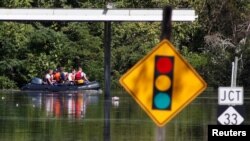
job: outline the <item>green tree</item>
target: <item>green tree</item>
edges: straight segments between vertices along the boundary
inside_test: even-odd
[[[1,0],[0,3],[0,7],[15,8],[17,8],[20,7],[18,8],[23,7],[31,7],[31,4],[30,3],[34,0]]]
[[[250,58],[249,51],[249,25],[250,5],[248,1],[236,0],[229,0],[221,1],[213,0],[209,1],[203,0],[195,0],[191,1],[185,0],[148,0],[144,1],[138,0],[113,0],[116,8],[161,8],[166,5],[172,5],[173,9],[180,8],[194,8],[198,17],[196,21],[191,23],[179,22],[173,22],[172,37],[171,41],[174,45],[181,53],[199,72],[206,80],[210,86],[228,85],[230,80],[231,64],[235,56],[240,57],[239,84],[246,86],[250,83],[248,75],[249,71]],[[71,22],[63,22],[45,21],[41,22],[0,22],[0,72],[3,78],[0,83],[8,83],[20,86],[27,82],[34,76],[43,77],[44,71],[50,68],[54,69],[58,66],[64,66],[68,72],[71,67],[82,66],[85,72],[89,75],[91,79],[103,80],[103,28],[104,30],[103,22],[85,22],[81,23]],[[119,77],[136,63],[140,59],[146,55],[159,42],[161,26],[159,22],[147,22],[143,23],[139,22],[112,22],[112,81],[117,84]],[[0,7],[13,8],[29,7],[50,8],[105,8],[105,1],[101,0],[94,1],[76,0],[56,0],[52,1],[48,0],[4,0],[0,2]],[[8,87],[7,85],[1,85]]]
[[[23,76],[24,69],[23,71],[24,61],[24,57],[27,50],[27,46],[29,41],[29,36],[33,29],[31,25],[25,24],[18,24],[11,22],[5,22],[0,24],[0,50],[1,54],[0,59],[0,65],[1,67],[0,72],[10,79],[16,82],[19,84],[25,80],[28,78],[24,75]]]
[[[212,0],[210,1],[204,1],[200,3],[200,8],[196,7],[199,14],[199,22],[201,26],[202,30],[203,39],[205,44],[203,48],[204,51],[207,55],[209,60],[208,65],[204,71],[207,79],[210,85],[216,86],[223,85],[230,85],[231,69],[231,63],[234,59],[235,56],[242,57],[241,60],[243,62],[247,62],[247,57],[244,50],[248,48],[245,47],[246,43],[243,47],[242,45],[242,41],[247,40],[247,34],[246,30],[249,22],[249,17],[250,13],[248,1],[233,1],[235,0],[219,1]],[[239,72],[244,74],[250,70],[240,70]],[[245,65],[241,63],[243,66]]]

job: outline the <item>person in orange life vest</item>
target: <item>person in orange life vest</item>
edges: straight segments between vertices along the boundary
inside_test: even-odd
[[[60,81],[60,75],[61,77],[60,71],[57,69],[55,72],[54,76],[54,80],[58,83],[60,83],[61,79]]]
[[[45,77],[45,83],[51,85],[53,85],[54,81],[53,80],[53,70],[49,69],[46,74]]]
[[[55,79],[57,83],[64,83],[64,82],[66,79],[66,74],[65,76],[66,72],[65,74],[64,69],[63,67],[59,67],[56,71],[55,76],[54,74],[54,79]]]
[[[78,84],[81,83],[79,84],[84,83],[88,83],[89,82],[88,78],[87,78],[85,73],[83,72],[81,67],[79,67],[77,73],[76,71],[75,79]]]

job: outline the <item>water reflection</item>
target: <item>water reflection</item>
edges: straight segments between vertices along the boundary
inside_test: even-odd
[[[10,92],[12,91],[2,92],[0,91],[0,137],[0,141],[55,141],[59,140],[61,141],[80,140],[78,141],[86,140],[99,141],[103,140],[103,120],[99,120],[103,118],[103,105],[99,103],[101,96],[99,94],[88,92],[67,93],[23,92]]]
[[[97,104],[99,99],[99,95],[90,95],[82,92],[72,93],[38,93],[30,92],[32,93],[27,93],[30,100],[33,108],[44,109],[46,113],[46,117],[51,118],[55,117],[58,118],[62,118],[60,117],[66,118],[73,119],[80,119],[84,118],[86,114],[87,106],[90,104]]]
[[[0,141],[86,141],[158,141],[162,140],[175,141],[203,141],[207,140],[207,124],[216,124],[217,120],[217,91],[210,91],[204,94],[195,100],[189,105],[166,125],[162,128],[158,128],[149,117],[135,101],[126,93],[116,92],[112,92],[115,96],[109,101],[104,100],[104,95],[86,92],[64,93],[25,92],[0,91]],[[249,124],[250,115],[247,111],[250,106],[250,100],[248,94],[246,94],[244,104],[246,109],[245,124]]]

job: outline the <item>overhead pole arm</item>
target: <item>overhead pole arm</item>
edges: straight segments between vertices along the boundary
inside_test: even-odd
[[[163,11],[162,9],[30,9],[24,8],[20,9],[20,8],[16,9],[8,8],[0,8],[0,21],[100,21],[129,21],[133,22],[139,21],[143,22],[152,21],[162,21]],[[172,15],[172,21],[194,21],[197,17],[194,10],[186,9],[180,9],[176,10],[173,10]]]

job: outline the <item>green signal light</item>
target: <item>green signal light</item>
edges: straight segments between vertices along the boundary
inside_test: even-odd
[[[155,106],[155,108],[160,109],[165,109],[169,107],[170,106],[170,102],[171,98],[170,98],[169,94],[165,93],[157,93],[155,96],[154,100]]]

